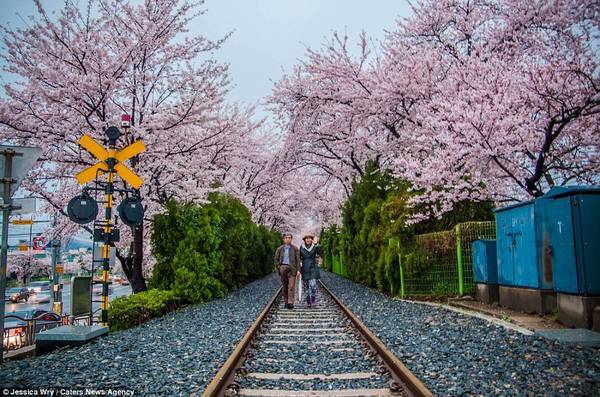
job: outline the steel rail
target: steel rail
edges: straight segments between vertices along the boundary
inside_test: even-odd
[[[403,396],[433,397],[433,393],[389,350],[381,340],[370,331],[366,325],[321,282],[321,286],[353,324],[370,349],[380,357],[385,367],[396,384],[396,390]],[[237,369],[242,367],[246,353],[249,349],[254,338],[278,299],[281,289],[279,288],[276,293],[249,328],[234,350],[201,395],[203,397],[211,397],[224,396],[229,386],[233,384]]]
[[[342,303],[340,299],[335,296],[332,291],[319,281],[321,286],[330,296],[352,322],[361,335],[369,345],[373,351],[375,351],[383,361],[393,379],[402,384],[409,390],[403,390],[415,396],[424,397],[432,397],[433,393],[397,358],[393,352],[389,350],[385,344],[374,334],[367,327],[347,306]]]
[[[224,396],[228,386],[233,382],[236,369],[240,367],[243,363],[244,355],[248,349],[252,340],[261,326],[267,316],[276,302],[281,292],[281,286],[250,327],[241,340],[237,345],[234,350],[201,395],[203,397],[211,397]]]

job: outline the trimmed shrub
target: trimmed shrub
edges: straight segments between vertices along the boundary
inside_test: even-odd
[[[127,296],[115,298],[110,305],[108,316],[110,331],[115,331],[130,328],[141,324],[155,317],[161,316],[177,308],[181,305],[181,299],[177,297],[173,291],[163,291],[155,289],[149,290]]]
[[[221,297],[229,290],[236,289],[273,271],[273,254],[279,242],[279,236],[276,232],[254,223],[249,210],[245,207],[241,201],[228,194],[214,193],[209,196],[209,202],[202,205],[189,203],[183,204],[172,201],[167,204],[165,213],[157,214],[153,219],[151,237],[153,252],[157,261],[148,285],[152,288],[171,290],[186,303],[202,303],[214,298]]]

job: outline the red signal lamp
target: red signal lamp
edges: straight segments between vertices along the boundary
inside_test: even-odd
[[[131,125],[131,117],[129,114],[125,114],[121,116],[121,127],[124,128],[129,128]]]

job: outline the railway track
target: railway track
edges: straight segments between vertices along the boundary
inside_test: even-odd
[[[226,362],[201,396],[262,396],[267,397],[300,396],[432,396],[431,392],[417,379],[349,309],[321,283],[317,291],[317,306],[307,307],[305,303],[297,304],[293,310],[285,309],[278,291],[252,325]]]

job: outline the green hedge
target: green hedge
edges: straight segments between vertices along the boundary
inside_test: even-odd
[[[181,299],[177,297],[173,291],[163,291],[155,289],[145,291],[128,296],[118,297],[111,301],[109,311],[109,319],[110,331],[120,330],[130,328],[141,324],[155,317],[161,316],[177,308],[181,305]]]
[[[154,216],[151,226],[151,243],[156,262],[149,283],[150,290],[127,297],[114,299],[109,310],[109,322],[111,330],[125,329],[142,323],[153,317],[160,316],[184,304],[205,302],[214,298],[223,297],[228,290],[238,288],[249,282],[265,276],[274,270],[273,255],[280,239],[278,233],[263,226],[256,225],[253,221],[249,210],[237,199],[227,194],[214,193],[209,196],[209,202],[202,205],[172,201],[167,203],[165,211]]]
[[[321,231],[320,242],[324,256],[324,267],[329,270],[333,270],[334,262],[343,259],[342,268],[346,276],[355,281],[384,292],[396,294],[400,289],[399,256],[402,260],[405,268],[405,276],[420,272],[430,265],[428,257],[418,249],[414,235],[448,229],[458,223],[471,219],[486,220],[493,219],[493,207],[491,203],[477,203],[465,201],[457,204],[454,210],[445,214],[441,219],[431,219],[415,224],[407,225],[406,221],[417,211],[421,213],[428,211],[423,205],[412,206],[408,204],[414,194],[409,183],[395,178],[387,172],[381,171],[377,162],[372,162],[367,165],[365,174],[360,181],[354,181],[352,194],[342,206],[342,226],[333,225]]]
[[[152,223],[151,240],[156,263],[149,284],[152,288],[171,290],[186,303],[201,303],[216,297],[221,297],[229,290],[236,289],[273,271],[274,267],[272,257],[280,239],[278,233],[254,223],[249,210],[239,200],[228,194],[214,193],[209,196],[209,202],[203,205],[188,203],[169,202],[164,213],[155,216]]]

